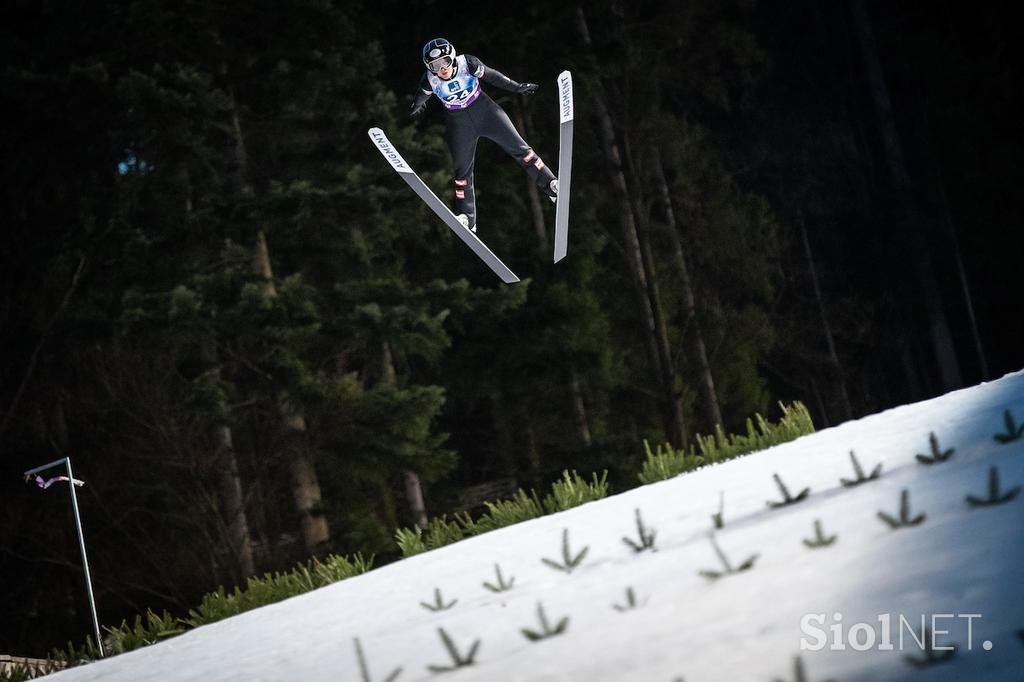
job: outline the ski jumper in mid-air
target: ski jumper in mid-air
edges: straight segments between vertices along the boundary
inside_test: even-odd
[[[421,55],[427,70],[421,79],[409,115],[414,118],[422,114],[431,95],[436,95],[443,105],[445,113],[445,139],[453,158],[455,195],[454,211],[460,222],[475,233],[476,229],[476,214],[474,184],[474,165],[477,142],[482,137],[492,140],[517,161],[530,175],[542,193],[555,201],[558,190],[558,182],[553,173],[516,130],[505,111],[482,90],[480,81],[519,94],[532,94],[539,87],[532,83],[517,83],[469,54],[457,55],[453,45],[447,39],[437,38],[425,43]]]

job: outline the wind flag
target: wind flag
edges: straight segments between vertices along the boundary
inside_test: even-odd
[[[71,479],[66,476],[58,476],[43,480],[42,476],[36,475],[34,480],[41,489],[46,489],[56,482],[65,481],[70,481],[75,485],[80,487],[84,485],[84,481],[77,479]]]

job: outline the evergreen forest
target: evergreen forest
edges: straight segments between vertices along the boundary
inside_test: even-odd
[[[563,3],[151,0],[11,1],[2,24],[3,200],[0,267],[0,653],[38,656],[92,631],[66,483],[42,491],[21,472],[67,456],[74,466],[100,621],[114,624],[150,609],[184,615],[211,591],[330,554],[374,556],[375,566],[401,557],[394,532],[557,480],[565,470],[606,476],[611,493],[635,487],[647,445],[687,448],[703,433],[741,433],[754,414],[778,420],[784,403],[803,402],[818,429],[1000,376],[1023,366],[1021,195],[1014,183],[1022,149],[1015,85],[1020,44],[1002,4],[715,0]],[[513,160],[485,139],[475,157],[479,237],[523,279],[511,287],[500,282],[400,180],[366,136],[378,125],[438,196],[450,204],[452,166],[437,100],[414,122],[408,108],[423,69],[419,48],[438,35],[515,80],[541,85],[533,96],[483,86],[552,169],[558,162],[557,74],[572,71],[575,90],[575,139],[568,258],[552,264],[554,209]]]

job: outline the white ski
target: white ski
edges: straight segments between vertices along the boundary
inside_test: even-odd
[[[558,262],[566,256],[571,184],[573,130],[574,107],[572,79],[569,71],[563,71],[558,77],[560,123],[559,142],[558,191],[556,205],[554,263]]]
[[[461,224],[453,213],[419,177],[397,151],[380,128],[374,127],[368,130],[368,135],[385,158],[415,192],[476,255],[482,259],[505,283],[515,283],[521,280],[472,232]]]

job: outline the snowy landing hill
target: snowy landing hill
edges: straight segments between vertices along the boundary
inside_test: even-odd
[[[431,551],[303,595],[198,629],[163,643],[54,675],[54,680],[160,681],[268,680],[382,682],[400,667],[399,681],[657,682],[739,680],[1023,680],[1024,672],[1024,496],[1009,493],[1024,482],[1024,437],[1004,443],[1024,420],[1024,370],[992,382],[841,425],[765,451]],[[635,552],[622,538],[641,544],[634,512],[639,508],[645,528],[656,531],[655,551]],[[570,574],[541,561],[563,562],[564,530],[568,531],[569,558],[590,549]],[[880,476],[851,488],[839,479],[856,479],[851,449],[868,477],[880,465]],[[776,473],[794,498],[809,487],[801,502],[773,508],[784,496],[772,475]],[[495,564],[513,588],[496,594],[481,585],[497,583]],[[817,520],[832,544],[810,549]],[[720,493],[724,493],[724,527],[715,531],[711,517],[718,510]],[[540,635],[560,628],[562,633],[532,641],[522,630]],[[968,494],[983,502],[1007,500],[991,506],[971,506]],[[908,523],[893,529],[878,512]],[[438,595],[448,609],[428,611]],[[990,489],[992,468],[998,471],[999,489]],[[1013,430],[1006,424],[1006,410],[1018,425]]]

